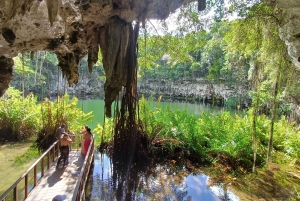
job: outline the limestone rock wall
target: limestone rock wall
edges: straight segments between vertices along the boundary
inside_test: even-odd
[[[117,17],[126,22],[130,23],[136,21],[143,23],[147,19],[164,19],[182,5],[196,0],[0,0],[0,69],[1,73],[0,96],[5,92],[12,77],[13,63],[11,58],[22,52],[34,52],[40,50],[45,50],[54,52],[58,55],[59,61],[59,65],[64,75],[68,80],[70,86],[77,83],[79,78],[78,67],[78,63],[81,58],[87,54],[89,55],[89,64],[90,70],[97,57],[98,44],[100,44],[99,33],[100,28],[105,26],[112,17]],[[277,6],[283,10],[284,18],[280,26],[280,32],[281,38],[285,41],[289,48],[289,52],[296,66],[300,67],[300,7],[299,0],[264,0],[270,4]],[[198,0],[200,9],[205,8],[205,0]]]
[[[207,80],[199,78],[195,80],[189,80],[177,82],[165,81],[160,81],[160,82],[152,80],[148,80],[147,82],[139,82],[138,86],[138,90],[140,94],[157,95],[162,95],[172,97],[175,99],[177,98],[184,97],[195,98],[200,100],[202,99],[211,100],[215,98],[219,100],[225,101],[232,97],[243,99],[244,101],[242,104],[246,106],[250,103],[250,98],[248,93],[248,89],[244,86],[224,84],[225,83],[211,83]]]
[[[283,9],[283,21],[281,22],[280,29],[280,35],[281,39],[285,41],[285,42],[288,47],[289,55],[290,55],[292,59],[294,64],[299,68],[300,68],[300,1],[298,0],[266,0],[267,3],[274,6],[278,6],[278,8]],[[280,14],[282,13],[277,13]]]
[[[108,23],[112,17],[119,17],[122,21],[130,23],[134,21],[143,22],[147,19],[164,19],[172,12],[183,4],[190,2],[194,0],[90,0],[0,0],[0,57],[3,57],[2,61],[7,61],[8,63],[2,65],[0,68],[5,68],[9,67],[12,72],[11,58],[22,52],[34,52],[40,50],[45,50],[55,52],[59,60],[59,65],[70,86],[77,83],[79,78],[78,68],[78,64],[81,58],[88,54],[89,56],[89,65],[90,71],[97,58],[99,39],[99,30]],[[0,85],[0,97],[6,89],[6,85]],[[8,83],[11,79],[11,75],[7,74],[5,78]]]

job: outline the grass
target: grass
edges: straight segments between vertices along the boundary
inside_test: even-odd
[[[239,190],[233,192],[237,195],[243,200],[274,200],[279,201],[285,200],[292,201],[296,201],[300,200],[300,195],[299,189],[300,185],[299,180],[300,179],[299,168],[298,166],[280,165],[275,163],[271,163],[269,169],[257,169],[256,174],[250,174],[245,177],[242,177],[231,183],[234,189]]]
[[[221,181],[221,183],[226,183],[228,188],[237,196],[242,200],[249,201],[255,200],[268,201],[300,201],[300,166],[296,164],[285,163],[281,163],[271,162],[268,167],[264,166],[260,168],[257,168],[255,173],[240,174],[233,176],[231,172],[227,170],[231,167],[228,167],[223,164],[219,164],[217,163],[212,166],[206,167],[201,170],[206,174],[210,176],[210,181],[212,185]],[[282,155],[278,155],[276,157],[283,157]]]
[[[5,142],[0,144],[0,160],[1,164],[0,169],[0,195],[2,195],[16,180],[20,178],[23,174],[34,162],[39,156],[38,156],[30,151],[30,149],[35,139],[31,138],[23,141],[17,142]],[[26,158],[26,160],[15,160],[18,158]],[[33,153],[29,156],[24,153]]]

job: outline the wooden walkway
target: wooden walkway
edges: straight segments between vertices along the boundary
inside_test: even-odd
[[[93,137],[85,157],[81,154],[81,150],[77,145],[77,148],[70,151],[69,158],[69,164],[64,168],[60,169],[56,169],[56,164],[59,154],[59,146],[58,141],[54,142],[26,172],[8,189],[0,196],[0,201],[52,201],[80,201],[85,199],[85,188],[91,165],[94,159],[94,137]]]
[[[56,161],[51,163],[51,167],[40,180],[38,185],[31,191],[29,195],[24,201],[62,201],[71,201],[73,197],[74,191],[78,181],[80,172],[82,168],[84,161],[85,157],[81,154],[81,150],[70,151],[69,158],[69,164],[64,168],[56,169]]]

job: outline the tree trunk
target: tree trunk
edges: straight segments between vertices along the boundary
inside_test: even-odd
[[[257,98],[255,102],[255,104],[253,108],[253,112],[252,127],[252,136],[253,152],[253,165],[252,172],[254,173],[256,168],[256,164],[257,150],[257,144],[258,144],[257,140],[256,125],[257,109],[259,101],[259,98]]]
[[[24,53],[22,53],[22,95],[24,100],[25,94],[25,75],[24,70],[25,72],[24,67]]]
[[[271,163],[271,155],[273,143],[273,138],[274,124],[276,116],[277,110],[277,98],[278,92],[279,86],[278,88],[279,79],[281,71],[280,69],[280,65],[279,64],[277,71],[274,89],[274,92],[272,106],[272,111],[270,127],[270,133],[268,147],[267,159],[267,163],[268,165],[270,161]]]

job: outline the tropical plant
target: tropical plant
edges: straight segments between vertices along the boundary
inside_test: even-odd
[[[98,144],[103,144],[103,145],[108,143],[112,140],[113,136],[113,133],[114,123],[112,118],[105,118],[104,122],[105,120],[103,127],[101,124],[97,124],[96,128],[92,131],[94,132],[99,136],[101,136],[100,140],[101,141],[96,143]]]
[[[39,114],[40,107],[37,103],[37,99],[32,93],[28,94],[24,99],[21,91],[10,87],[6,92],[0,99],[0,135],[2,139],[7,140],[20,140],[28,137],[33,135],[41,128],[40,113]]]
[[[233,115],[228,112],[222,112],[217,115],[203,113],[199,118],[188,114],[187,111],[171,110],[168,107],[163,110],[159,105],[159,101],[152,110],[149,102],[143,96],[139,103],[140,112],[139,116],[143,124],[143,127],[150,139],[151,148],[155,149],[157,145],[163,146],[162,150],[169,150],[169,154],[177,150],[182,150],[181,156],[192,159],[196,162],[211,162],[220,163],[229,167],[233,172],[236,171],[246,172],[250,171],[253,166],[253,157],[254,153],[251,148],[253,145],[253,120],[255,117],[255,127],[257,147],[256,148],[256,166],[263,166],[266,162],[268,147],[269,132],[271,125],[271,120],[265,115],[254,116],[253,109],[242,115]],[[296,144],[299,137],[294,123],[290,124],[286,118],[282,118],[278,121],[274,121],[274,142],[273,144],[274,152],[279,152],[286,155],[287,160],[296,162],[299,161],[299,150]]]
[[[80,129],[81,129],[82,125],[85,125],[92,120],[94,116],[92,112],[84,113],[81,109],[77,107],[78,103],[78,99],[76,98],[70,99],[68,94],[65,94],[62,98],[58,97],[58,101],[52,102],[46,99],[41,103],[41,109],[42,129],[39,131],[37,140],[35,141],[38,143],[38,147],[43,150],[47,149],[55,140],[56,142],[55,134],[56,130],[62,123],[66,123],[66,132],[73,133],[79,133]]]

